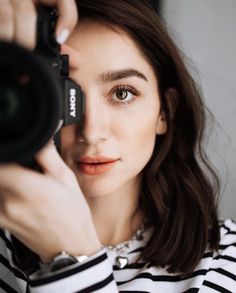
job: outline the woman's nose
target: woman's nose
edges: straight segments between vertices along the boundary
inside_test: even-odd
[[[101,141],[107,140],[109,136],[109,115],[108,110],[104,102],[96,97],[90,97],[86,96],[85,103],[85,109],[83,122],[82,126],[78,130],[77,134],[79,142],[85,142],[91,145],[95,145]]]

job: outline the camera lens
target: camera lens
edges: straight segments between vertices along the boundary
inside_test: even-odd
[[[32,84],[30,76],[25,74],[19,75],[12,75],[7,68],[4,69],[5,74],[3,80],[1,80],[0,89],[0,130],[1,136],[0,141],[3,143],[11,142],[12,139],[19,139],[33,122],[33,114],[26,110],[31,108],[30,94],[32,90]]]
[[[19,105],[19,100],[17,92],[17,90],[15,89],[0,85],[1,88],[2,86],[0,93],[0,123],[5,123],[7,124],[12,121],[17,114]]]
[[[4,122],[8,123],[13,120],[17,113],[18,108],[19,104],[19,100],[17,92],[15,89],[3,86],[1,91],[0,94],[0,122],[4,123]]]
[[[37,55],[16,45],[1,42],[0,45],[0,162],[9,162],[14,161],[23,163],[33,158],[36,152],[42,148],[53,136],[61,117],[61,93],[60,86],[56,77],[45,61]]]

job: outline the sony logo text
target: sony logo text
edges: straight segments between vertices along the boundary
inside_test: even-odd
[[[70,116],[74,117],[75,119],[76,115],[76,91],[73,87],[71,90],[70,88]]]

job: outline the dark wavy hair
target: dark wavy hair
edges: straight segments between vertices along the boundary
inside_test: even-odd
[[[142,259],[149,262],[153,265],[165,267],[171,273],[181,273],[186,276],[192,272],[202,257],[207,247],[213,250],[217,250],[219,245],[219,230],[216,205],[216,197],[219,190],[219,181],[213,169],[210,165],[202,147],[204,134],[206,115],[206,110],[197,86],[188,71],[181,53],[170,37],[159,16],[148,0],[121,0],[117,1],[105,0],[78,0],[77,4],[81,21],[94,21],[103,23],[113,29],[120,28],[129,35],[136,44],[142,54],[153,68],[158,80],[158,88],[161,101],[161,108],[167,122],[167,133],[161,136],[157,136],[154,152],[148,164],[144,169],[140,195],[140,207],[144,213],[149,225],[153,226],[154,230],[151,238],[141,254]]]

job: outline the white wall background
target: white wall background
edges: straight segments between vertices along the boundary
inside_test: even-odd
[[[220,198],[219,211],[220,218],[232,218],[236,220],[236,0],[162,0],[162,13],[171,34],[175,39],[180,48],[190,59],[190,68],[194,67],[193,73],[199,82],[202,88],[206,103],[214,115],[218,122],[213,128],[209,128],[208,134],[210,139],[207,144],[207,149],[211,159],[221,175],[222,185],[222,190]]]

